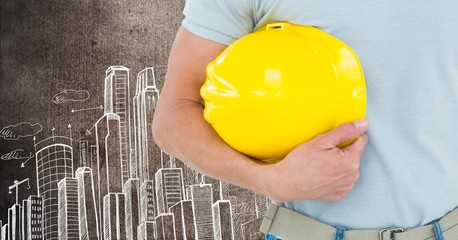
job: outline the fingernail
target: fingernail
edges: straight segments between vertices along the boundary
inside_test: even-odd
[[[354,121],[353,123],[355,127],[356,129],[357,127],[357,129],[366,127],[368,124],[368,123],[367,119],[360,119],[362,120]]]

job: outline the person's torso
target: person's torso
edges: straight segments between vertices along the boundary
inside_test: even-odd
[[[362,160],[360,170],[360,178],[352,191],[341,202],[300,201],[284,204],[288,207],[330,224],[362,229],[392,227],[412,227],[425,224],[443,215],[458,205],[458,28],[456,24],[458,20],[458,2],[451,0],[433,2],[424,0],[408,2],[400,1],[343,1],[259,0],[257,12],[258,21],[256,27],[260,27],[268,23],[282,21],[305,25],[311,25],[327,32],[348,44],[357,54],[363,66],[367,89],[367,117],[370,123],[370,129],[367,133],[369,141]]]

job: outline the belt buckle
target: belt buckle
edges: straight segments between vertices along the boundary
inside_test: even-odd
[[[388,232],[390,233],[390,240],[393,240],[394,238],[394,234],[397,233],[403,232],[405,230],[402,228],[385,228],[387,229],[383,229],[379,231],[379,240],[384,240],[383,237],[383,233]]]

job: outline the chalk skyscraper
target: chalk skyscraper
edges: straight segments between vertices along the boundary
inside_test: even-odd
[[[213,208],[212,185],[208,184],[201,184],[199,185],[188,186],[187,193],[188,198],[192,201],[192,205],[194,212],[194,217],[196,228],[196,234],[198,239],[203,239],[214,240],[213,212]]]
[[[132,169],[130,168],[131,162],[130,156],[131,152],[131,145],[130,112],[130,102],[129,79],[129,69],[122,66],[111,66],[106,70],[105,87],[105,97],[104,101],[105,105],[104,112],[106,114],[115,114],[119,116],[120,151],[121,163],[121,168],[122,186],[131,176],[136,178],[136,170],[135,165]]]
[[[231,212],[231,205],[229,200],[219,200],[213,204],[214,226],[214,240],[234,240],[233,233],[233,228]]]
[[[9,235],[9,239],[11,240],[22,239],[22,230],[21,232],[22,224],[22,209],[21,205],[17,204],[15,204],[10,208],[8,210],[8,215]]]
[[[120,117],[115,114],[104,114],[95,124],[96,142],[97,174],[97,179],[95,179],[95,184],[100,190],[96,192],[98,196],[96,196],[99,207],[101,208],[103,201],[103,197],[110,192],[122,192],[122,178],[120,141]]]
[[[156,188],[157,210],[157,215],[164,213],[168,213],[170,207],[184,199],[184,191],[182,175],[182,169],[176,168],[168,168],[164,169],[160,169],[156,174],[156,179],[155,184]]]
[[[159,98],[159,92],[156,87],[156,78],[161,78],[165,77],[166,67],[156,67],[154,68],[146,68],[137,74],[136,92],[133,99],[134,115],[135,142],[138,162],[137,164],[138,174],[141,183],[147,180],[154,180],[155,174],[162,166],[161,161],[161,150],[152,138],[152,128],[153,116],[156,108],[156,104]]]
[[[103,200],[103,204],[104,208],[103,207],[104,225],[104,240],[126,239],[127,233],[126,234],[125,209],[125,195],[122,193],[110,193],[105,196]]]
[[[38,143],[34,146],[39,150],[36,153],[36,159],[38,195],[42,197],[43,209],[42,219],[43,221],[43,239],[52,240],[59,238],[58,230],[58,182],[66,177],[73,178],[73,150],[71,146],[71,138],[53,136]]]
[[[87,167],[82,167],[77,169],[76,174],[79,202],[79,222],[80,240],[101,239],[100,233],[102,234],[100,221],[98,213],[99,208],[96,203],[96,200],[94,188],[94,183],[91,169]]]
[[[77,179],[67,177],[58,182],[58,199],[59,211],[58,216],[59,240],[79,240],[79,230],[78,207],[78,186]]]
[[[42,224],[42,197],[40,196],[30,196],[27,200],[27,214],[25,220],[28,222],[27,227],[27,233],[28,239],[26,240],[39,240],[43,239]]]
[[[140,208],[139,199],[139,183],[138,178],[131,178],[125,183],[124,188],[125,202],[126,232],[128,240],[137,240],[137,233],[138,233],[137,229],[140,224],[139,221],[139,206]]]

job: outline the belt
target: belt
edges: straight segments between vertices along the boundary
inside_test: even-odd
[[[442,233],[447,237],[454,239],[458,239],[458,228],[451,231],[453,227],[458,226],[458,208],[452,211],[433,224],[408,229],[394,228],[390,228],[379,230],[347,230],[339,234],[344,234],[344,238],[337,238],[336,235],[338,228],[326,224],[294,211],[271,203],[260,228],[261,232],[275,235],[287,240],[332,240],[336,239],[355,240],[389,240],[393,239],[398,240],[435,240],[438,233],[441,236],[436,239],[443,239]],[[452,232],[457,235],[451,236]],[[437,232],[439,228],[440,233]]]

